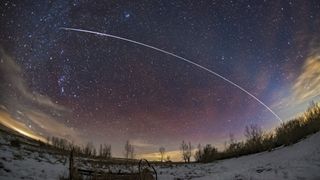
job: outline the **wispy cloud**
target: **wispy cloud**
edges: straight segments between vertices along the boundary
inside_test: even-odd
[[[0,72],[6,82],[18,93],[28,100],[38,104],[42,106],[45,106],[49,108],[54,108],[52,109],[63,111],[67,111],[68,109],[63,106],[59,105],[55,103],[48,97],[33,91],[31,91],[28,89],[24,79],[22,77],[22,72],[20,67],[11,57],[6,54],[5,54],[4,50],[0,48],[1,64],[0,68]]]
[[[2,110],[0,110],[0,123],[7,127],[8,127],[28,137],[45,142],[46,142],[46,139],[38,134],[29,129],[25,124],[17,121],[7,112]]]
[[[301,102],[312,98],[316,96],[320,95],[320,52],[318,52],[318,53],[309,57],[306,61],[304,65],[302,73],[300,75],[295,82],[293,86],[293,91],[297,101]]]
[[[302,67],[300,72],[295,80],[287,87],[278,91],[276,96],[280,99],[270,107],[274,108],[272,109],[277,109],[283,119],[289,119],[295,116],[300,112],[304,110],[310,101],[320,99],[320,42],[313,41],[313,44],[310,50],[310,52],[305,61]]]
[[[50,97],[30,90],[26,84],[25,80],[22,77],[22,70],[18,64],[0,48],[0,77],[1,81],[0,88],[1,93],[0,98],[0,105],[3,112],[6,112],[0,114],[1,123],[19,132],[30,134],[38,139],[42,136],[42,138],[48,136],[55,136],[65,138],[71,141],[81,143],[80,133],[75,130],[58,121],[63,118],[62,115],[71,112],[67,107],[54,103]],[[59,118],[54,116],[54,114],[60,114]]]
[[[33,111],[27,110],[24,114],[35,124],[43,130],[47,135],[56,136],[70,140],[79,143],[81,143],[80,135],[77,131],[72,128],[68,127],[62,123],[58,122],[56,119],[51,116],[40,111],[32,110]]]

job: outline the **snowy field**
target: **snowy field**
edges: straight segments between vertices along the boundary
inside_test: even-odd
[[[308,179],[320,180],[320,133],[317,133],[298,143],[288,147],[280,148],[271,152],[267,152],[230,159],[218,161],[214,163],[204,164],[184,165],[171,168],[163,168],[158,169],[160,174],[160,179],[172,179],[176,178],[187,179],[192,178],[205,180],[234,179],[238,180],[255,179],[276,180],[285,179],[310,180]]]
[[[280,148],[271,152],[267,152],[225,160],[218,161],[213,163],[205,164],[195,164],[165,165],[156,167],[159,179],[163,180],[178,179],[238,179],[269,179],[320,179],[320,132],[298,143],[288,147]],[[0,140],[0,179],[58,179],[62,176],[68,177],[68,159],[66,156],[43,149],[31,145],[23,144],[19,147],[13,147],[10,143],[12,137],[1,133]],[[98,170],[113,171],[117,171],[120,169],[124,172],[132,170],[120,165],[106,165]],[[95,169],[94,165],[87,163],[82,159],[84,162],[77,164],[84,168]],[[133,170],[137,169],[134,166]]]
[[[38,179],[59,179],[59,175],[67,175],[68,159],[63,155],[51,152],[45,149],[40,148],[37,143],[32,143],[32,141],[28,141],[27,144],[20,143],[20,147],[10,145],[10,142],[16,138],[15,136],[11,136],[5,133],[1,132],[0,135],[0,179]],[[23,139],[18,137],[18,139],[23,140]]]

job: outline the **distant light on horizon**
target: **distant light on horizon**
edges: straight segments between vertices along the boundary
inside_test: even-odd
[[[48,143],[47,139],[43,137],[35,132],[34,132],[27,127],[22,123],[18,122],[18,121],[13,119],[9,114],[5,112],[0,110],[0,123],[5,126],[19,133],[35,140],[38,140],[43,142]]]

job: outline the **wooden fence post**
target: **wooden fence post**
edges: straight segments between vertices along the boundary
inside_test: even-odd
[[[74,162],[73,153],[73,148],[70,153],[69,162],[69,179],[72,180],[73,180],[73,175],[74,173],[73,174],[74,166],[73,168],[74,164],[73,160]]]

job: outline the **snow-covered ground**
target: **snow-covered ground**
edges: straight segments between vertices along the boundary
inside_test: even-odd
[[[178,179],[239,179],[292,179],[320,179],[320,132],[298,143],[288,147],[280,148],[271,152],[267,152],[230,159],[207,164],[195,164],[165,165],[156,167],[159,179],[163,180]],[[24,144],[19,147],[14,147],[9,144],[12,137],[0,133],[0,179],[59,179],[60,176],[68,177],[68,159],[66,156],[33,146]],[[82,163],[77,165],[84,168],[118,172],[119,168],[124,172],[129,171],[125,166],[115,165],[105,165],[98,168],[89,163],[85,163],[87,159],[82,159]]]
[[[38,148],[35,151],[35,147],[33,146],[21,144],[21,147],[12,147],[10,144],[11,137],[5,137],[1,132],[0,143],[0,179],[55,179],[59,179],[59,176],[68,175],[67,167],[68,163],[68,160],[65,156],[57,154],[52,154]]]
[[[234,179],[238,180],[255,179],[276,180],[285,179],[310,180],[308,179],[320,180],[320,133],[317,133],[298,143],[291,146],[280,148],[271,152],[265,152],[241,157],[218,161],[213,163],[205,164],[194,164],[177,166],[173,168],[158,168],[158,172],[160,175],[160,179],[172,179],[176,178],[187,179],[191,178],[205,180]]]

